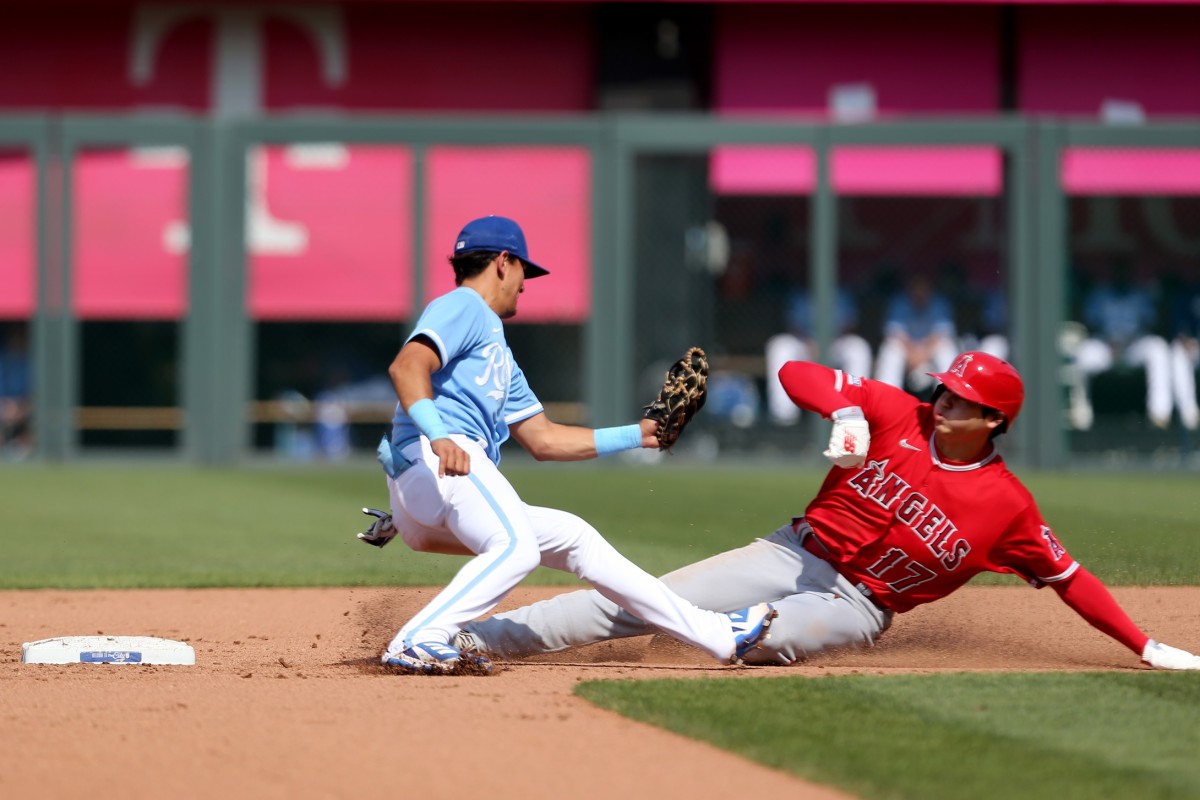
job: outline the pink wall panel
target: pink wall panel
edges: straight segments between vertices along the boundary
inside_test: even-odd
[[[453,273],[447,261],[457,234],[468,220],[493,214],[510,217],[518,222],[525,232],[530,258],[552,273],[527,283],[514,322],[581,321],[589,315],[591,278],[591,165],[588,153],[581,148],[557,147],[460,148],[442,147],[429,149],[429,178],[427,244],[428,259],[425,265],[426,297],[431,298],[453,289]]]
[[[1153,195],[1172,196],[1200,194],[1200,150],[1174,149],[1122,149],[1072,148],[1064,153],[1061,165],[1061,178],[1063,187],[1070,195]]]
[[[250,314],[257,319],[363,319],[402,320],[411,308],[411,267],[408,247],[411,243],[411,159],[406,150],[326,147],[344,158],[308,165],[290,148],[270,148],[253,156],[247,243],[249,260],[248,301]],[[176,156],[134,151],[90,151],[77,160],[76,231],[74,294],[76,311],[84,318],[177,319],[186,313],[189,240],[185,194],[186,172]]]
[[[348,45],[348,79],[343,86],[329,86],[322,80],[317,53],[310,39],[298,27],[279,20],[267,20],[266,106],[272,109],[321,106],[367,109],[528,111],[533,110],[578,111],[593,107],[593,64],[589,8],[582,6],[440,4],[355,5],[346,9],[345,28]]]
[[[7,10],[0,31],[0,70],[21,80],[0,81],[0,110],[177,109],[222,112],[214,68],[218,41],[248,22],[262,67],[261,91],[248,90],[237,102],[256,101],[263,112],[320,108],[399,111],[581,111],[593,106],[592,9],[586,4],[373,4],[253,5],[233,3],[163,5],[109,2],[105,8],[75,3],[68,9],[26,3]],[[255,319],[401,319],[412,313],[411,155],[398,149],[349,147],[344,163],[315,167],[291,162],[288,148],[273,148],[251,163],[261,185],[251,191],[248,306]],[[184,206],[185,168],[168,158],[143,160],[115,151],[89,153],[78,160],[75,304],[84,317],[177,318],[186,313],[187,215]],[[548,157],[543,152],[505,168],[510,187],[538,175],[538,198],[518,204],[535,230],[546,231],[534,250],[563,263],[552,297],[524,304],[528,319],[579,319],[590,306],[590,251],[586,215],[590,206],[590,168],[580,155]],[[0,163],[0,207],[9,212],[0,224],[1,314],[29,315],[32,305],[31,243],[23,237],[21,175]],[[430,195],[446,198],[457,218],[459,195],[476,191],[451,164],[445,171],[454,187],[445,191],[434,182]],[[331,77],[329,53],[339,53],[340,77]],[[141,73],[133,66],[146,52],[152,54]],[[570,245],[553,242],[559,231],[572,238]]]
[[[1079,25],[1079,11],[1066,8],[1023,8],[1019,14],[1018,105],[1025,112],[1100,118],[1103,104],[1109,100],[1136,105],[1148,119],[1200,115],[1200,55],[1200,8],[1194,7],[1100,7],[1087,9],[1087,25]],[[1061,172],[1064,189],[1071,194],[1114,194],[1151,195],[1200,193],[1200,150],[1118,150],[1068,149],[1064,154]]]
[[[581,110],[591,108],[594,65],[590,37],[591,12],[585,4],[502,6],[464,4],[315,4],[334,13],[335,22],[321,28],[345,57],[345,79],[331,82],[323,72],[317,33],[267,5],[255,6],[251,36],[256,36],[263,70],[261,103],[264,109],[330,107],[421,110]],[[108,8],[76,3],[67,11],[40,4],[22,4],[6,10],[0,30],[0,74],[21,76],[19,80],[0,81],[0,109],[122,109],[144,107],[201,110],[214,106],[213,62],[218,30],[247,4],[176,5],[185,11],[158,30],[135,12],[151,5],[110,3]],[[147,74],[136,78],[132,66],[139,43],[152,53]]]
[[[998,10],[987,6],[922,6],[864,8],[852,6],[727,4],[716,10],[714,106],[723,113],[782,110],[824,115],[831,86],[867,82],[874,87],[881,113],[935,112],[978,113],[998,110]]]
[[[76,161],[76,187],[74,209],[75,233],[73,288],[73,309],[83,319],[177,319],[186,312],[186,251],[182,246],[180,223],[186,220],[186,175],[178,155],[118,150],[85,152]]]
[[[250,160],[251,185],[248,230],[248,310],[253,319],[346,319],[400,321],[412,314],[412,157],[405,148],[322,146],[317,149],[274,147],[258,151]],[[432,148],[428,173],[429,259],[426,269],[427,299],[452,288],[452,275],[445,258],[462,223],[476,216],[499,212],[518,219],[527,232],[532,257],[554,271],[523,296],[519,321],[581,321],[590,311],[590,157],[580,148]],[[88,151],[77,161],[77,182],[74,305],[81,318],[176,319],[186,314],[188,236],[184,170],[178,153],[110,151]],[[0,170],[0,196],[13,208],[20,195],[8,170]],[[0,229],[0,242],[17,249],[20,239]],[[30,309],[31,287],[26,289],[22,313]],[[535,186],[537,191],[514,192],[510,187]]]
[[[1003,189],[1003,160],[998,148],[986,147],[854,147],[835,148],[831,155],[831,172],[833,185],[838,193],[850,195],[911,196],[915,195],[944,196],[995,196]]]
[[[709,183],[715,193],[727,195],[753,195],[762,196],[808,194],[813,190],[816,180],[816,157],[811,148],[800,146],[727,146],[714,149],[710,160]]]
[[[999,16],[995,8],[973,6],[872,8],[868,14],[861,7],[808,5],[732,5],[719,7],[715,51],[715,106],[720,113],[787,113],[822,122],[829,117],[830,91],[837,85],[864,84],[872,88],[879,117],[937,113],[995,113],[999,107]],[[1000,191],[1000,154],[992,148],[838,148],[831,165],[834,190],[847,194],[959,194],[990,195]],[[815,175],[811,152],[801,148],[755,148],[723,148],[714,155],[712,181],[715,191],[762,194],[803,194],[811,191]]]
[[[249,310],[254,319],[363,319],[400,321],[406,319],[412,308],[412,156],[406,148],[322,145],[315,149],[279,147],[263,148],[253,158],[263,160],[253,166],[265,180],[265,190],[251,194],[264,199],[249,236]]]
[[[1003,189],[1002,155],[996,147],[837,147],[831,153],[831,181],[835,192],[846,195],[971,196],[995,196]],[[815,155],[808,147],[722,147],[715,150],[710,161],[710,185],[715,193],[728,195],[803,195],[813,192],[816,179]]]
[[[31,316],[35,303],[35,284],[36,256],[34,200],[35,164],[29,156],[11,153],[0,153],[0,319],[10,318],[21,319]]]
[[[208,107],[212,23],[202,19],[184,22],[166,33],[149,80],[141,85],[130,78],[133,6],[102,9],[78,3],[66,12],[39,4],[22,4],[4,10],[4,23],[0,27],[0,74],[21,78],[0,81],[0,109],[125,109],[133,105],[194,110]]]
[[[1097,116],[1106,98],[1138,102],[1147,115],[1197,115],[1200,108],[1200,7],[1160,7],[1098,6],[1083,11],[1071,8],[1022,8],[1019,13],[1018,106],[1026,112]]]

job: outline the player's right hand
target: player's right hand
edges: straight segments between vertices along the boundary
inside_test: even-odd
[[[1189,652],[1160,643],[1152,639],[1147,642],[1142,654],[1142,661],[1152,667],[1167,670],[1200,670],[1200,657]]]
[[[357,538],[367,544],[380,548],[386,546],[398,533],[393,524],[392,517],[389,513],[371,508],[363,508],[362,513],[374,519],[366,531],[357,534]]]
[[[438,471],[439,477],[452,476],[462,476],[470,473],[470,456],[450,438],[440,438],[432,441],[430,445],[433,452],[439,459]]]
[[[854,406],[841,409],[830,414],[833,423],[828,449],[822,454],[835,465],[842,468],[855,468],[863,465],[870,445],[870,429],[861,408]]]

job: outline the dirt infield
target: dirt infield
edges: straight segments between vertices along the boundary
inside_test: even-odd
[[[597,710],[570,693],[580,679],[756,677],[953,670],[1139,670],[1135,657],[1078,619],[1050,592],[1014,587],[967,588],[942,602],[901,616],[876,649],[831,654],[802,667],[753,669],[713,666],[703,654],[661,637],[643,637],[507,665],[491,678],[436,678],[382,674],[375,661],[393,630],[430,596],[431,589],[60,591],[0,592],[0,709],[4,746],[0,750],[0,796],[69,798],[116,794],[121,797],[388,798],[553,798],[786,796],[793,798],[834,798],[838,794],[691,741]],[[189,641],[197,652],[195,667],[20,664],[21,643],[54,636],[93,634],[156,636]],[[1123,588],[1115,595],[1152,636],[1189,649],[1199,649],[1200,590],[1193,588]],[[553,589],[519,589],[502,607],[547,597]]]

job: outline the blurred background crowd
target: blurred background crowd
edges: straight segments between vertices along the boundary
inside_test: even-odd
[[[637,412],[681,349],[699,343],[713,356],[712,395],[691,446],[694,455],[817,452],[813,432],[772,379],[786,359],[812,358],[922,394],[958,350],[979,348],[1014,361],[1036,393],[1014,456],[1050,466],[1091,461],[1195,466],[1200,258],[1200,4],[997,2],[652,2],[393,0],[264,4],[49,0],[5,9],[0,41],[0,81],[0,458],[13,460],[117,452],[338,461],[370,456],[395,402],[384,370],[425,299],[448,288],[447,246],[464,219],[495,212],[519,219],[552,278],[527,292],[509,340],[555,419],[612,424]]]

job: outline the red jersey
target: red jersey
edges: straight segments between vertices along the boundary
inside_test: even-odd
[[[829,550],[828,560],[849,580],[863,584],[887,606],[898,613],[947,596],[982,571],[1017,574],[1035,587],[1068,579],[1079,567],[1043,520],[1033,498],[993,449],[976,464],[948,463],[940,459],[933,442],[933,407],[892,386],[808,362],[789,362],[780,372],[780,380],[791,399],[800,407],[828,418],[834,411],[851,406],[861,407],[870,427],[871,441],[865,465],[859,468],[832,468],[804,515],[819,541]]]

